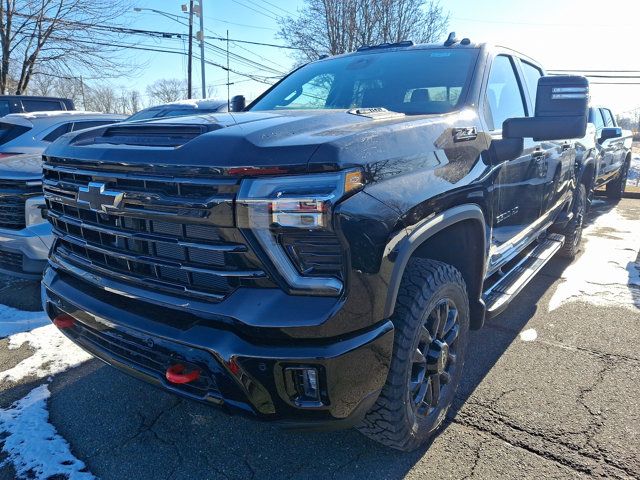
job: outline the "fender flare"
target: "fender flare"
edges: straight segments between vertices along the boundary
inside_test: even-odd
[[[593,188],[595,186],[595,182],[598,176],[599,172],[598,173],[599,166],[596,160],[596,156],[590,154],[585,161],[580,163],[580,167],[576,175],[576,181],[579,183],[581,179],[582,179],[586,169],[591,165],[593,165],[593,178],[591,179]]]
[[[470,220],[479,222],[483,232],[482,239],[483,244],[481,250],[484,254],[482,261],[482,270],[484,274],[486,263],[486,225],[484,213],[477,204],[463,204],[448,209],[433,217],[427,219],[418,224],[415,229],[396,246],[397,253],[388,286],[388,292],[384,308],[384,318],[389,318],[393,313],[401,281],[410,258],[417,248],[430,238],[446,228],[460,222]],[[481,301],[481,299],[470,299],[470,305],[475,301]]]

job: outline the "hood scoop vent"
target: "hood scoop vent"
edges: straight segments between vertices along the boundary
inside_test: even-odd
[[[92,144],[101,144],[124,145],[156,147],[178,147],[205,133],[222,128],[222,126],[214,124],[210,125],[184,125],[166,124],[162,125],[150,124],[136,124],[124,125],[122,124],[109,127],[104,130],[101,135],[94,138]]]

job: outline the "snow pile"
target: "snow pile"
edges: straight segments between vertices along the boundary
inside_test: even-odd
[[[537,332],[534,328],[530,328],[521,332],[520,332],[519,336],[522,341],[527,342],[535,341],[537,338]]]
[[[630,168],[628,173],[627,186],[640,186],[640,155],[635,155],[632,159],[630,164]]]
[[[74,457],[71,452],[68,443],[60,436],[49,422],[46,402],[50,395],[47,385],[41,385],[33,390],[25,397],[15,403],[9,408],[5,410],[0,409],[0,430],[3,434],[4,441],[3,451],[7,454],[7,458],[0,463],[0,467],[11,461],[19,477],[40,479],[57,478],[66,478],[70,480],[87,480],[94,479],[93,475],[87,472],[84,463]]]
[[[25,343],[35,350],[33,354],[10,369],[0,372],[0,381],[17,381],[23,378],[33,376],[41,378],[60,373],[85,361],[89,360],[91,356],[82,350],[65,337],[54,325],[50,324],[30,331],[14,334],[9,337],[9,349],[18,349]]]
[[[584,230],[583,253],[578,260],[566,269],[562,275],[564,282],[559,285],[549,304],[549,310],[553,310],[570,301],[582,301],[601,306],[617,306],[629,308],[637,312],[640,308],[640,265],[637,260],[640,247],[640,220],[626,218],[614,209],[596,219],[594,223]]]
[[[4,305],[0,305],[0,339],[19,332],[25,332],[50,323],[48,317],[42,312],[29,312],[17,310]]]

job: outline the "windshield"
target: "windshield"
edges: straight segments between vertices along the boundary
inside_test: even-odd
[[[295,109],[346,109],[362,107],[367,108],[383,107],[389,110],[410,114],[428,114],[443,113],[455,110],[466,95],[466,87],[478,53],[477,49],[416,49],[406,51],[382,52],[337,58],[306,65],[288,76],[251,107],[251,111]]]

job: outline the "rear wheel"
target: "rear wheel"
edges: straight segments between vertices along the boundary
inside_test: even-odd
[[[585,185],[581,183],[576,190],[576,196],[573,208],[573,219],[567,225],[564,232],[565,242],[560,252],[560,256],[570,259],[574,259],[580,249],[580,245],[582,238],[584,219],[586,214],[587,202],[587,195]]]
[[[611,182],[606,185],[606,196],[611,199],[617,200],[621,199],[624,193],[628,176],[629,166],[629,161],[625,161],[624,165],[622,166],[618,176],[615,180]]]
[[[412,259],[402,280],[392,321],[395,327],[394,350],[387,381],[376,403],[358,429],[373,440],[398,450],[411,451],[426,443],[442,423],[452,402],[461,378],[468,339],[469,321],[469,307],[465,283],[459,271],[446,263],[421,259]]]

